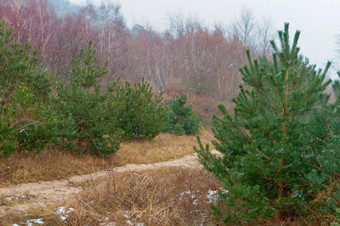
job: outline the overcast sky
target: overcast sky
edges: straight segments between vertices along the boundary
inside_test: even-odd
[[[292,36],[296,29],[301,30],[300,41],[300,45],[302,53],[309,58],[311,63],[315,64],[319,67],[324,67],[328,59],[336,64],[340,55],[336,53],[336,46],[337,36],[340,35],[340,0],[208,0],[123,0],[117,1],[104,0],[102,1],[117,3],[121,5],[122,13],[128,26],[131,27],[136,23],[144,25],[149,24],[156,30],[161,31],[169,26],[169,16],[176,15],[179,11],[185,16],[193,16],[199,18],[206,26],[213,26],[215,23],[228,25],[233,19],[239,15],[243,6],[252,10],[258,19],[265,17],[271,17],[276,29],[283,29],[284,22],[289,22]],[[101,0],[70,0],[71,2],[83,4],[87,1],[95,3],[101,2]],[[340,64],[336,67],[340,70]]]

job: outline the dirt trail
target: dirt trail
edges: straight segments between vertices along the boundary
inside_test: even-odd
[[[72,195],[79,193],[83,189],[80,187],[73,186],[73,184],[93,179],[97,179],[106,175],[111,172],[139,171],[156,169],[166,167],[173,167],[178,166],[182,167],[197,168],[201,167],[198,161],[197,154],[185,156],[179,159],[175,159],[163,162],[148,164],[130,164],[123,166],[114,168],[111,170],[98,172],[90,174],[71,177],[71,178],[63,180],[48,181],[44,181],[33,183],[26,183],[4,188],[0,188],[0,195],[6,199],[21,200],[10,206],[0,206],[0,217],[11,212],[25,211],[31,208],[43,207],[65,201]]]

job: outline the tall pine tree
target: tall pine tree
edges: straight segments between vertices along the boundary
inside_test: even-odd
[[[47,129],[46,125],[47,119],[44,114],[45,105],[44,101],[47,99],[50,92],[50,78],[46,72],[46,68],[38,65],[38,51],[32,48],[30,43],[21,44],[13,38],[13,29],[3,21],[0,21],[0,149],[1,155],[8,155],[13,151],[40,150],[48,143],[50,137],[50,133]]]
[[[51,123],[56,135],[55,143],[62,144],[68,148],[79,152],[84,151],[91,151],[98,154],[103,154],[112,153],[118,150],[120,142],[119,135],[119,128],[117,128],[115,115],[110,114],[110,108],[113,105],[108,103],[109,91],[105,92],[101,90],[100,81],[106,74],[107,63],[101,67],[97,63],[96,52],[92,47],[92,42],[90,41],[86,50],[81,49],[79,59],[72,60],[72,69],[70,72],[70,83],[65,85],[60,84],[57,95],[54,100],[54,107],[51,112],[56,115],[53,116],[54,122]],[[109,87],[113,90],[117,83],[117,81]]]
[[[223,105],[218,105],[224,118],[213,117],[213,131],[216,139],[213,143],[215,149],[222,153],[224,157],[216,157],[209,152],[209,147],[203,147],[201,143],[199,148],[195,148],[198,153],[200,162],[204,165],[206,169],[214,173],[229,192],[223,195],[228,208],[224,221],[246,221],[265,217],[270,218],[275,217],[278,222],[282,220],[317,211],[308,211],[307,207],[311,209],[316,206],[322,206],[325,212],[329,203],[320,202],[317,195],[329,188],[333,191],[327,194],[328,199],[332,197],[337,207],[339,199],[334,198],[338,195],[339,155],[339,141],[340,127],[334,123],[328,124],[325,117],[320,117],[321,114],[332,115],[339,120],[339,110],[337,115],[333,107],[328,106],[328,95],[324,93],[325,89],[332,81],[325,81],[326,73],[330,66],[329,62],[324,70],[318,70],[299,54],[298,40],[300,32],[296,32],[291,44],[288,31],[289,25],[285,24],[284,31],[278,31],[280,46],[276,45],[274,41],[271,42],[274,51],[272,59],[262,58],[253,60],[247,50],[248,64],[239,70],[243,76],[243,80],[249,89],[240,86],[240,94],[232,100],[235,104],[234,115],[229,114]],[[327,113],[323,108],[328,108]]]

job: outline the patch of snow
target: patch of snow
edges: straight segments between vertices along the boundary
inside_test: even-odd
[[[54,214],[58,215],[63,222],[67,222],[66,221],[68,217],[68,215],[66,215],[74,211],[74,208],[70,208],[66,211],[65,207],[61,206],[60,208],[59,206]]]
[[[208,193],[207,198],[209,203],[216,203],[218,200],[218,195],[217,190],[209,190]]]
[[[39,219],[31,219],[26,221],[26,224],[29,226],[33,226],[33,222],[35,224],[44,224],[43,219],[41,218]]]
[[[138,223],[136,224],[134,223],[130,220],[126,221],[127,224],[132,226],[136,225],[137,226],[144,226],[144,223]]]
[[[56,215],[60,215],[65,214],[65,207],[61,206],[63,207],[58,207],[56,212],[55,213]]]
[[[68,216],[60,216],[60,218],[62,221],[66,221],[67,217]]]
[[[191,195],[191,198],[194,199],[196,197],[195,194],[190,191],[186,191],[188,192],[184,192],[179,195],[182,197],[188,194],[189,195]]]
[[[108,220],[109,222],[109,219],[110,218],[106,217],[102,219],[98,219],[96,220],[103,223],[99,223],[100,226],[115,226],[118,225],[114,222],[110,222],[107,223]],[[103,222],[104,220],[105,222]]]
[[[6,197],[6,200],[14,200],[25,199],[29,198],[25,195],[21,195],[23,196],[12,196]]]
[[[180,198],[185,197],[186,199],[190,197],[190,200],[193,200],[192,205],[198,205],[198,200],[196,199],[196,195],[191,191],[190,190],[186,192],[182,192],[180,195]],[[198,190],[195,192],[199,193],[200,191]]]
[[[125,222],[129,225],[144,226],[144,223],[133,223],[131,220],[131,216],[129,216],[129,211],[121,211],[121,213],[124,217],[128,219],[128,220]],[[115,223],[111,226],[115,226],[116,225]]]
[[[70,209],[66,212],[69,213],[70,213],[74,211],[76,209],[72,208],[68,208]]]
[[[219,198],[218,194],[218,190],[209,190],[208,193],[207,198],[209,203],[215,203],[217,202]],[[228,191],[222,188],[220,189],[222,193],[223,194],[227,194],[228,192]]]
[[[223,194],[227,194],[228,192],[229,191],[223,188],[220,188],[220,190]]]
[[[130,218],[129,213],[129,211],[121,211],[121,212],[124,217],[129,219]]]

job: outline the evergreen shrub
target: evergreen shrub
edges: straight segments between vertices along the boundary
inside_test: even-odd
[[[92,47],[92,42],[90,41],[86,51],[81,50],[79,59],[72,61],[72,69],[70,73],[70,83],[65,85],[59,83],[56,96],[53,101],[53,107],[50,114],[54,114],[53,121],[51,122],[55,135],[54,143],[60,144],[69,149],[79,152],[88,151],[99,154],[106,154],[115,152],[119,149],[120,139],[120,131],[117,126],[115,115],[110,114],[110,108],[112,105],[108,103],[110,93],[101,89],[100,81],[107,72],[106,70],[107,64],[101,67],[97,63],[96,52]],[[110,90],[115,89],[116,82],[110,86]]]
[[[46,68],[39,66],[37,61],[38,51],[32,48],[29,42],[22,45],[13,39],[13,29],[7,26],[4,21],[0,21],[0,151],[6,156],[15,151],[29,151],[42,149],[48,142],[51,135],[47,128],[47,119],[44,114],[46,107],[44,101],[47,99],[50,92],[50,79],[46,72]]]
[[[179,136],[184,134],[189,135],[195,134],[196,136],[199,132],[199,130],[202,126],[202,121],[194,111],[191,106],[186,106],[187,101],[187,97],[184,93],[180,95],[177,95],[172,98],[167,105],[167,118],[164,129],[165,132],[169,132]]]
[[[115,109],[112,109],[111,113],[115,115],[117,119],[117,125],[120,130],[123,131],[123,138],[126,140],[130,140],[151,139],[158,135],[162,131],[166,115],[166,111],[162,103],[162,94],[154,96],[152,89],[149,83],[142,78],[141,82],[131,85],[127,80],[124,85],[126,86],[118,87],[114,93],[112,91],[111,102],[115,104]]]
[[[234,116],[227,112],[223,105],[218,106],[223,115],[222,119],[213,115],[213,132],[216,140],[212,142],[216,150],[222,153],[222,158],[211,154],[208,146],[204,147],[201,143],[196,149],[200,161],[207,169],[215,174],[229,193],[221,195],[227,207],[225,213],[214,207],[215,214],[224,214],[224,223],[253,223],[257,220],[272,218],[279,224],[283,220],[291,219],[306,223],[306,217],[315,224],[336,221],[336,212],[339,207],[340,195],[339,185],[340,159],[340,120],[339,101],[333,104],[328,103],[329,95],[324,92],[331,81],[325,79],[330,63],[326,66],[325,70],[316,70],[316,65],[310,65],[308,59],[302,57],[299,53],[298,41],[300,32],[296,32],[292,44],[289,40],[288,24],[285,24],[284,31],[279,31],[280,49],[272,40],[273,54],[272,59],[262,58],[253,61],[248,50],[247,55],[249,63],[240,69],[244,82],[249,89],[240,86],[240,94],[232,100],[235,104]],[[333,84],[334,94],[339,95],[339,82]]]

